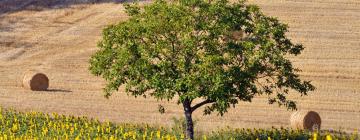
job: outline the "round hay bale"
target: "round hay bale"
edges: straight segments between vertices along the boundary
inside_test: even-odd
[[[32,72],[28,72],[24,75],[23,80],[23,87],[34,91],[46,91],[49,86],[49,81],[48,77],[44,74],[42,73]]]
[[[313,131],[314,130],[320,130],[321,124],[321,120],[320,116],[317,112],[313,111],[298,111],[294,113],[293,113],[290,118],[290,124],[293,129],[305,129]]]

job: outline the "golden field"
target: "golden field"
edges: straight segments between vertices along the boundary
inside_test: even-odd
[[[168,125],[172,123],[171,117],[182,117],[182,107],[173,101],[169,102],[165,101],[160,102],[166,107],[166,114],[159,114],[157,107],[159,103],[153,99],[148,99],[129,97],[121,90],[109,99],[105,99],[102,94],[103,80],[90,74],[88,70],[88,62],[90,55],[96,51],[96,43],[101,37],[101,30],[107,25],[126,20],[126,16],[120,3],[110,2],[71,4],[54,8],[41,6],[36,7],[36,3],[18,7],[14,4],[12,9],[0,12],[0,106],[24,111],[35,110],[49,113],[54,112],[71,115],[82,115],[117,122],[129,122]],[[302,70],[301,74],[304,79],[312,80],[318,90],[303,98],[295,94],[291,95],[291,99],[297,99],[299,110],[313,110],[319,112],[323,122],[322,129],[341,129],[350,132],[360,128],[360,0],[354,0],[249,0],[249,3],[258,4],[266,14],[278,17],[290,27],[289,35],[295,42],[302,43],[306,48],[300,56],[292,58],[295,65]],[[288,127],[290,116],[292,112],[274,105],[268,105],[266,97],[258,97],[251,103],[241,103],[236,108],[232,109],[223,117],[219,117],[215,114],[208,116],[203,116],[201,111],[195,112],[195,117],[197,121],[197,130],[213,130],[224,126],[252,128]],[[46,92],[34,92],[23,89],[21,84],[24,72],[33,69],[46,73],[50,80],[50,90]],[[0,1],[0,8],[7,7],[7,0]]]

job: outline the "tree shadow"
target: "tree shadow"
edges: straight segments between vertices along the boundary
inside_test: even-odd
[[[58,92],[66,93],[70,93],[73,91],[69,90],[57,89],[49,89],[45,91],[50,92],[55,92],[53,93]]]
[[[109,3],[118,3],[131,2],[134,0],[0,0],[0,17],[4,14],[16,12],[24,10],[40,11],[50,9],[58,9],[65,8],[69,7],[73,5],[84,4],[88,4]]]

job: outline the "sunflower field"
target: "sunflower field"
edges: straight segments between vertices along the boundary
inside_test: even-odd
[[[137,140],[150,140],[154,139],[159,140],[178,140],[185,139],[183,132],[176,131],[177,129],[150,126],[146,124],[118,124],[110,122],[101,122],[95,119],[90,119],[86,117],[80,117],[60,115],[55,113],[51,114],[47,114],[39,112],[16,112],[18,111],[0,108],[0,140],[27,139],[41,140],[44,139],[65,140],[70,139],[81,140],[85,139],[106,140],[124,139]],[[310,132],[298,130],[282,129],[277,129],[273,128],[268,130],[258,129],[225,129],[203,135],[198,135],[196,138],[205,140],[210,139],[228,139],[233,140],[237,139],[252,140],[285,140],[290,139],[309,140],[307,139],[316,140],[358,140],[359,136],[356,134],[321,132]]]

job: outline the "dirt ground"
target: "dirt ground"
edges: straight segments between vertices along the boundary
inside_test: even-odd
[[[58,5],[54,3],[50,4],[32,3],[21,5],[11,5],[10,0],[0,0],[0,43],[0,106],[25,111],[31,110],[76,115],[84,115],[97,118],[101,120],[109,120],[117,122],[128,122],[170,125],[172,117],[179,117],[183,116],[181,107],[174,102],[160,102],[167,109],[165,114],[160,114],[157,110],[158,102],[153,99],[148,99],[129,97],[121,90],[109,99],[105,99],[102,94],[103,80],[90,74],[88,70],[88,59],[96,50],[96,43],[100,39],[102,29],[106,26],[126,19],[121,3],[108,1],[104,2],[93,1]],[[296,42],[301,42],[306,48],[303,54],[297,57],[291,58],[297,67],[303,70],[300,75],[305,79],[312,80],[317,89],[305,98],[292,94],[291,98],[298,100],[299,110],[313,110],[319,112],[323,122],[322,128],[329,129],[342,129],[350,132],[360,128],[360,0],[352,0],[250,0],[250,3],[258,4],[266,14],[278,17],[290,26],[289,36]],[[258,97],[251,103],[241,103],[235,109],[231,109],[223,118],[215,115],[203,116],[201,111],[196,112],[197,129],[209,131],[226,126],[252,128],[285,127],[289,127],[289,118],[292,112],[274,105],[274,106],[267,105],[266,98]],[[50,80],[50,90],[46,92],[35,92],[22,89],[22,74],[28,70],[36,70],[46,73]]]

